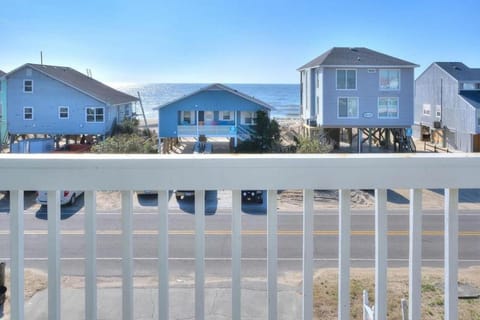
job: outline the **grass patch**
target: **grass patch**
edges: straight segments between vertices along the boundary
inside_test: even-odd
[[[321,269],[315,274],[314,287],[314,313],[316,319],[337,319],[338,291],[338,269]],[[433,320],[442,319],[444,314],[443,269],[429,268],[423,268],[421,289],[422,295],[422,311],[421,320]],[[350,294],[350,309],[351,319],[363,319],[362,301],[363,289],[368,291],[370,306],[375,303],[374,269],[351,269]],[[400,304],[402,298],[408,299],[408,268],[389,268],[388,273],[387,296],[387,314],[388,320],[402,320]],[[458,319],[465,320],[480,320],[480,299],[460,300]],[[478,274],[480,267],[474,267],[459,270],[459,282],[468,283],[480,289],[480,278]]]

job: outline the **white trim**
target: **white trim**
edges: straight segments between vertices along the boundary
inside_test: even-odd
[[[337,119],[358,119],[359,117],[359,108],[360,110],[359,101],[359,97],[354,97],[344,96],[340,96],[342,97],[337,97]],[[348,100],[351,99],[356,99],[357,101],[357,112],[355,117],[348,116]],[[340,99],[347,99],[347,115],[346,117],[340,116],[339,111],[339,103]]]
[[[241,115],[240,113],[241,119],[241,125],[248,125],[252,126],[256,124],[257,113],[254,111],[241,111]],[[245,120],[247,113],[250,119],[251,117],[252,121],[251,123],[246,123]]]
[[[85,122],[88,123],[104,123],[105,121],[105,107],[85,107]],[[94,119],[94,121],[88,121],[88,114],[87,110],[90,109],[94,109],[94,115],[93,113]],[[103,120],[101,121],[97,121],[97,109],[102,109],[103,111]]]
[[[335,69],[335,86],[336,90],[341,91],[356,91],[358,86],[357,85],[357,80],[358,74],[357,69],[340,68],[336,68],[338,69]],[[353,89],[347,89],[348,85],[347,72],[350,71],[355,71],[355,88]],[[345,71],[345,78],[346,84],[345,82],[346,88],[344,89],[338,88],[338,71]]]
[[[388,96],[390,97],[378,97],[377,102],[377,118],[380,119],[399,119],[400,103],[400,98],[398,97],[394,97]],[[396,99],[397,101],[397,115],[396,117],[386,116],[380,116],[379,107],[380,99]],[[387,114],[389,113],[388,108],[391,105],[387,104]]]
[[[399,69],[389,69],[385,68],[383,69],[379,69],[379,73],[378,71],[379,77],[378,76],[379,85],[379,90],[382,91],[400,91],[401,89],[401,70]],[[398,88],[382,88],[381,85],[381,77],[382,71],[398,71]]]
[[[234,121],[234,111],[219,111],[219,121]],[[225,119],[225,115],[228,114],[229,118],[230,119]]]
[[[34,83],[33,79],[24,79],[23,82],[23,93],[33,93],[34,91]],[[31,82],[30,88],[31,86],[31,90],[29,91],[27,91],[25,90],[26,86],[26,82],[29,81]]]
[[[63,120],[68,120],[69,118],[69,113],[70,115],[69,108],[68,106],[59,106],[58,109],[58,119]],[[66,114],[67,112],[67,116],[65,117],[61,117],[61,112],[62,114],[61,110],[62,108],[66,108],[67,109]]]
[[[311,67],[298,68],[297,71],[302,72],[300,71],[313,69],[321,67],[324,68],[354,68],[358,69],[363,68],[398,68],[403,69],[420,67],[421,66],[415,64],[409,65],[401,65],[403,66],[397,65],[336,65],[318,64],[320,65],[310,66]]]
[[[29,121],[34,120],[34,107],[29,106],[25,106],[24,108],[23,106],[23,120]],[[31,117],[32,118],[28,119],[25,117],[26,113],[26,109],[29,108],[31,109]]]

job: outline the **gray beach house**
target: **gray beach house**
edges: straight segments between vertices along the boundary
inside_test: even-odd
[[[466,152],[480,152],[480,68],[471,68],[460,62],[434,62],[415,80],[415,134],[442,146]]]
[[[364,138],[380,142],[385,138],[385,133],[397,132],[401,133],[413,125],[414,93],[414,69],[416,64],[363,47],[354,48],[344,47],[334,47],[299,68],[301,83],[301,115],[306,126],[327,129],[347,129],[351,133],[353,128],[359,132],[359,141]]]

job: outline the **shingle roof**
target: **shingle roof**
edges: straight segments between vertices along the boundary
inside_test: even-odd
[[[212,84],[198,90],[189,94],[179,98],[157,107],[153,108],[153,110],[158,110],[162,108],[197,94],[204,91],[226,91],[257,104],[260,105],[269,110],[271,110],[274,108],[272,106],[262,101],[236,90],[222,84],[216,83],[217,84]]]
[[[480,92],[476,91],[461,91],[460,94],[460,96],[464,98],[467,102],[477,109],[480,109]]]
[[[124,93],[112,88],[69,67],[34,64],[29,63],[9,73],[17,72],[16,71],[25,67],[30,67],[48,76],[95,98],[103,102],[114,105],[138,101],[138,98]]]
[[[476,68],[470,68],[464,64],[460,62],[435,62],[436,66],[437,65],[457,80],[460,81],[480,81],[480,69]]]
[[[334,47],[301,67],[297,69],[299,70],[321,66],[376,66],[415,67],[419,67],[416,64],[403,60],[363,47],[352,48],[344,47]]]

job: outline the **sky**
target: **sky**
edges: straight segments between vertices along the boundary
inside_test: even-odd
[[[44,64],[68,66],[82,72],[91,69],[94,78],[113,85],[140,83],[299,83],[299,75],[296,69],[333,47],[365,47],[418,64],[416,77],[434,61],[460,61],[471,67],[480,67],[480,0],[435,0],[372,1],[276,0],[84,0],[80,1],[36,0],[0,0],[0,70],[8,72],[26,63],[39,63],[42,50]]]

